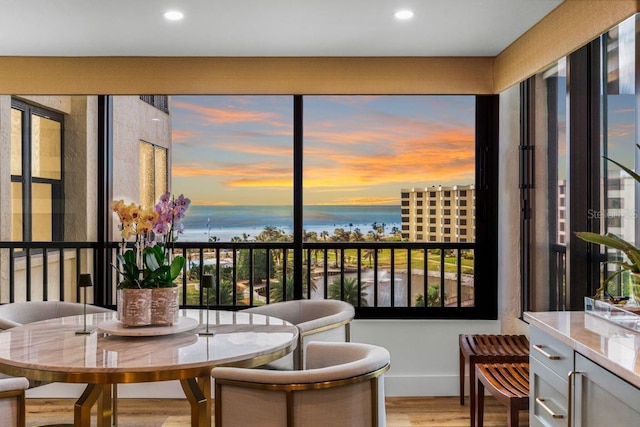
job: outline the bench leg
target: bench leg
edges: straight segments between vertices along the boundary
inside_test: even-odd
[[[464,391],[465,375],[465,361],[463,353],[461,349],[459,352],[459,359],[460,363],[459,372],[460,377],[459,381],[460,387],[460,405],[464,405],[464,395],[465,389]]]
[[[484,386],[481,381],[478,380],[476,385],[475,392],[475,402],[477,406],[477,427],[483,427],[484,411]],[[471,423],[471,427],[476,427],[472,418]]]
[[[477,399],[476,398],[477,394],[476,389],[476,382],[475,361],[473,357],[469,357],[469,364],[470,382],[469,380],[470,388],[470,393],[469,397],[470,403],[470,426],[473,427],[476,425],[475,422]]]
[[[510,399],[508,413],[508,427],[519,427],[519,403],[517,399]]]

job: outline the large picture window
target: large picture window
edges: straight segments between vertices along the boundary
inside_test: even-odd
[[[13,99],[11,105],[11,239],[15,241],[62,241],[64,236],[63,229],[63,212],[64,208],[63,191],[63,120],[62,115]]]

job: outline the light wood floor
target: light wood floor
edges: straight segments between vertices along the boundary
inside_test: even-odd
[[[386,400],[387,427],[470,427],[468,399],[465,406],[460,406],[458,397],[393,397]],[[123,427],[182,427],[190,425],[189,406],[185,399],[120,399],[118,426]],[[56,424],[73,424],[73,399],[27,399],[27,426],[31,427]],[[485,408],[485,427],[506,427],[506,408],[491,397],[487,397]],[[520,417],[520,426],[527,426],[528,412],[522,411]]]

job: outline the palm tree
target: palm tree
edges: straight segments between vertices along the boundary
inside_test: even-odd
[[[218,303],[216,296],[216,287],[210,290],[209,295],[209,303],[215,305],[234,305],[233,298],[233,294],[232,285],[230,281],[223,280],[220,286],[220,300]],[[236,287],[236,303],[241,303],[244,298],[243,292],[240,287]]]
[[[368,249],[364,249],[363,257],[366,261],[367,258],[369,261],[369,266],[371,266],[372,260],[374,257],[376,250],[377,249],[370,248],[366,248]]]
[[[358,301],[358,283],[356,278],[344,278],[344,286],[341,287],[340,279],[336,278],[329,286],[328,291],[328,297],[331,299],[341,300],[341,290],[344,296],[342,300],[349,303],[354,306],[367,307],[368,305],[367,299],[368,293],[366,292],[367,284],[363,284],[360,288],[360,298]]]
[[[360,241],[364,241],[364,236],[359,228],[355,228],[351,234],[351,236],[350,240],[353,241],[357,242]]]

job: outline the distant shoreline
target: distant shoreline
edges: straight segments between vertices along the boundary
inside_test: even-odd
[[[184,222],[184,233],[179,237],[179,241],[198,242],[207,241],[209,236],[217,237],[218,241],[229,241],[234,237],[242,237],[244,232],[251,241],[267,227],[274,227],[283,231],[287,234],[293,234],[293,206],[271,205],[216,206],[193,205],[188,209]],[[319,235],[325,231],[331,236],[336,228],[342,228],[346,231],[352,231],[358,228],[364,236],[371,230],[373,223],[385,224],[385,234],[390,234],[393,227],[401,228],[401,211],[399,205],[305,205],[303,222],[305,231],[310,232],[314,231]]]

